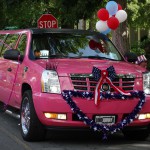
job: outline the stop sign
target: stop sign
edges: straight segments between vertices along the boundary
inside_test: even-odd
[[[49,14],[43,14],[38,20],[37,25],[38,23],[38,28],[58,28],[58,21],[57,20],[53,15]]]

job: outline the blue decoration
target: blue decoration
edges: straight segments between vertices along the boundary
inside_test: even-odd
[[[110,15],[115,15],[118,10],[118,4],[114,1],[109,1],[106,5],[106,9],[107,9]]]
[[[102,33],[106,35],[111,32],[111,29],[109,27],[108,29],[100,33]]]
[[[109,71],[108,72],[108,77],[111,79],[109,80],[114,80],[116,77],[116,72],[113,66],[111,66],[105,70]]]
[[[117,89],[117,87],[112,84],[111,81],[116,77],[116,73],[114,68],[115,67],[111,66],[110,67],[106,69],[108,74],[107,73],[106,79],[108,79],[110,83],[118,92],[102,92],[98,90],[98,99],[100,98],[101,101],[105,100],[109,101],[110,100],[131,100],[134,98],[139,98],[139,101],[131,113],[121,121],[118,123],[111,125],[103,125],[95,123],[92,119],[88,118],[76,104],[73,100],[72,97],[76,97],[85,98],[88,100],[93,100],[94,96],[96,97],[93,92],[74,91],[68,90],[64,90],[62,93],[63,98],[67,103],[70,107],[73,112],[77,114],[78,118],[81,120],[92,129],[95,131],[101,131],[103,134],[103,138],[105,139],[107,138],[107,134],[110,133],[112,134],[122,129],[133,121],[136,117],[138,113],[139,113],[143,106],[146,101],[145,99],[145,95],[143,91],[132,91],[128,93],[123,92],[123,90],[121,89]],[[103,72],[99,68],[93,67],[92,73],[96,81],[97,81],[101,80],[101,72]],[[104,71],[105,74],[107,72],[105,71]]]
[[[100,80],[101,76],[101,70],[98,68],[94,66],[93,67],[92,73],[93,75],[95,80],[98,81]]]
[[[130,100],[133,98],[138,98],[140,99],[138,103],[130,114],[120,122],[116,124],[112,125],[104,125],[96,124],[92,119],[88,118],[76,104],[72,99],[72,97],[76,97],[85,98],[88,100],[92,100],[92,99],[94,96],[95,95],[91,92],[73,91],[68,90],[64,90],[62,93],[62,95],[64,99],[70,107],[73,112],[77,114],[78,118],[81,120],[92,129],[95,131],[101,131],[103,134],[103,139],[107,139],[107,134],[110,133],[112,134],[122,129],[123,129],[124,126],[126,126],[132,122],[136,117],[139,112],[142,108],[142,107],[146,101],[145,100],[145,95],[143,91],[134,91],[130,92],[130,95],[123,95],[119,93],[114,93],[106,92],[104,93],[100,92],[101,100],[107,99],[107,100],[111,99],[112,100],[118,100],[116,99],[124,100],[126,99]]]
[[[94,66],[92,72],[93,75],[95,80],[98,81],[100,80],[101,76],[101,70],[98,68]],[[113,66],[110,66],[110,67],[106,69],[108,73],[108,78],[109,76],[110,80],[114,80],[116,76],[116,74],[115,70]]]

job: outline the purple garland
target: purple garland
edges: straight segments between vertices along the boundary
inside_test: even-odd
[[[91,92],[74,91],[68,90],[64,90],[62,93],[62,95],[64,99],[71,108],[72,111],[77,114],[78,118],[81,120],[92,129],[95,131],[102,131],[103,135],[103,139],[107,139],[107,134],[110,133],[112,134],[122,129],[123,129],[123,127],[129,124],[134,120],[146,101],[145,100],[145,95],[143,91],[133,91],[129,93],[131,94],[130,96],[119,94],[121,93],[112,93],[108,92],[104,93],[100,92],[101,101],[102,100],[107,100],[111,99],[115,100],[117,99],[124,100],[128,98],[129,99],[135,98],[139,98],[140,99],[139,101],[132,112],[125,118],[120,122],[116,124],[112,125],[104,125],[96,124],[92,119],[88,118],[76,104],[72,99],[72,97],[76,97],[85,98],[88,100],[92,100],[92,99],[94,96],[95,95]]]

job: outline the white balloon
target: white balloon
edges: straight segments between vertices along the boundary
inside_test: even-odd
[[[108,28],[107,21],[101,21],[101,20],[97,22],[96,25],[96,29],[100,32],[106,31]]]
[[[121,10],[117,11],[117,12],[115,16],[119,21],[119,23],[120,23],[124,22],[127,18],[127,14],[124,10]]]

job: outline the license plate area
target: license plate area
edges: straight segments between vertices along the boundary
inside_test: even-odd
[[[103,125],[111,125],[115,124],[116,120],[116,116],[114,115],[96,115],[95,118],[95,123]]]

